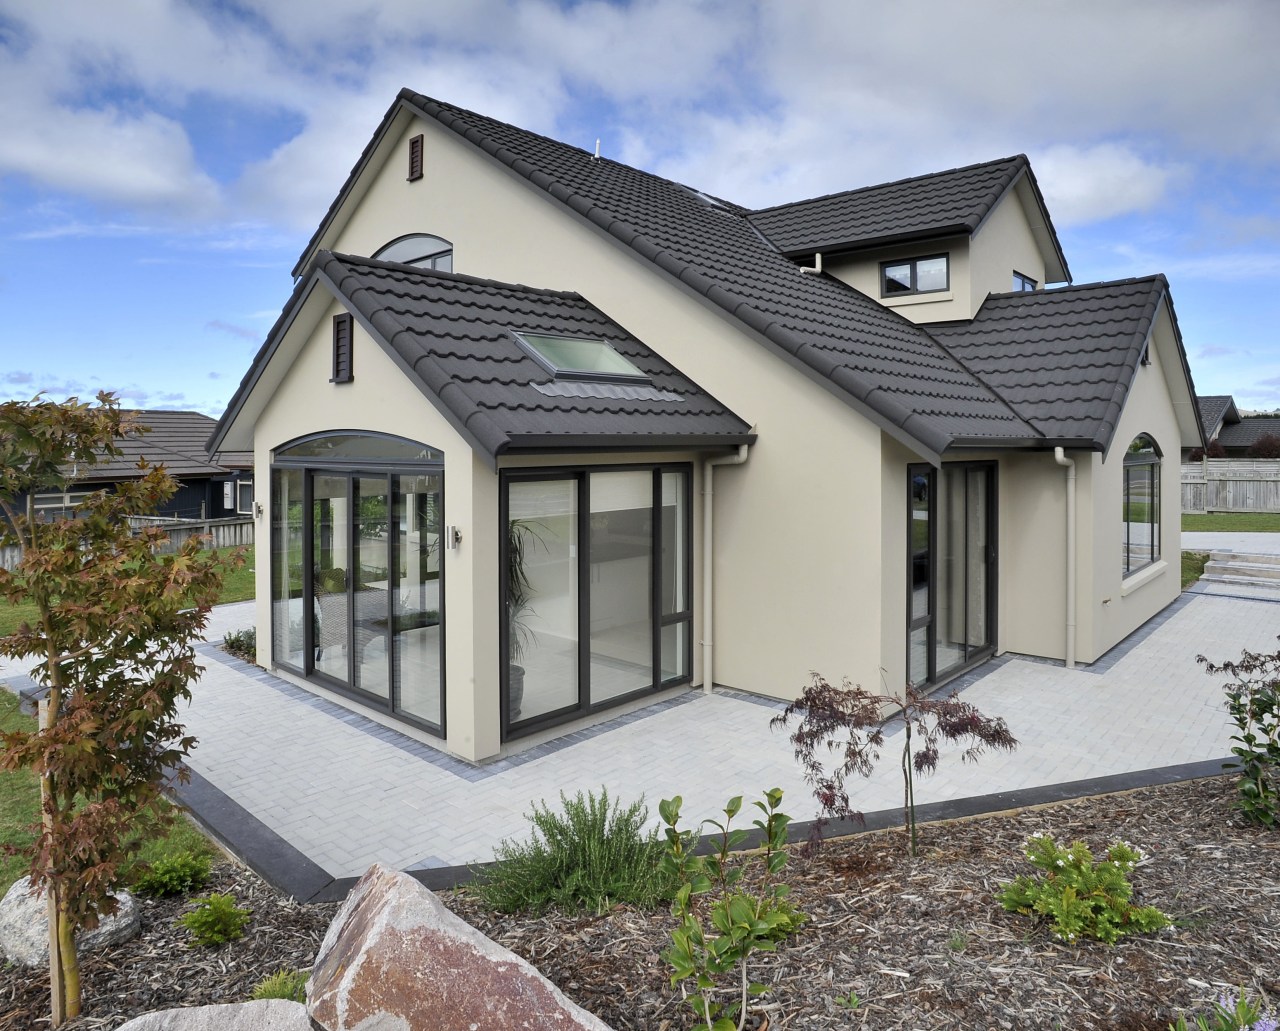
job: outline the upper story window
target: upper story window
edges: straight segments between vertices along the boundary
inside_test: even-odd
[[[515,333],[517,339],[528,353],[558,378],[603,381],[648,381],[648,376],[628,359],[603,340],[528,333]]]
[[[880,266],[881,296],[888,297],[944,291],[949,289],[949,257],[944,254],[898,261],[882,262]]]
[[[425,234],[411,234],[399,238],[387,244],[371,257],[377,259],[450,272],[452,271],[452,244],[442,238]]]
[[[1123,574],[1127,575],[1155,562],[1160,558],[1160,479],[1161,453],[1154,439],[1146,434],[1141,434],[1131,442],[1123,460],[1122,514],[1123,522],[1122,550],[1123,554]]]
[[[1012,292],[1031,292],[1037,289],[1037,281],[1014,270],[1012,277]]]

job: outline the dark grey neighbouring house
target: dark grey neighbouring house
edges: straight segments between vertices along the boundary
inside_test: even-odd
[[[93,491],[112,488],[115,484],[139,478],[138,461],[144,458],[150,465],[162,465],[180,483],[177,492],[157,513],[162,516],[185,519],[215,519],[251,514],[253,501],[252,453],[224,452],[212,458],[205,447],[216,420],[197,412],[162,410],[126,410],[150,431],[139,436],[124,438],[118,442],[122,454],[81,471],[85,474],[65,493],[53,492],[35,495],[34,506],[37,517],[55,518],[69,513],[82,496]]]
[[[1280,417],[1258,416],[1242,417],[1239,412],[1232,395],[1209,395],[1196,397],[1206,441],[1217,441],[1225,451],[1227,458],[1247,458],[1249,450],[1263,438],[1268,436],[1280,439]]]

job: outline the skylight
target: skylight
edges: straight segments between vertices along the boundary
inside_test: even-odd
[[[516,333],[517,338],[533,357],[559,378],[602,380],[647,380],[648,376],[628,359],[603,340],[528,333]]]

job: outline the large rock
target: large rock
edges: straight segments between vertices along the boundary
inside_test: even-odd
[[[356,884],[326,933],[307,989],[308,1010],[314,1022],[327,1031],[438,1031],[443,1028],[473,1031],[543,1031],[550,1029],[609,1030],[607,1025],[574,1004],[527,962],[506,950],[448,911],[429,890],[407,875],[374,864]]]
[[[31,892],[29,877],[24,877],[13,884],[0,903],[0,949],[9,962],[28,967],[39,967],[48,965],[48,913],[46,895]],[[140,913],[135,899],[127,891],[115,894],[118,905],[116,914],[102,917],[97,928],[77,934],[77,952],[82,953],[127,941],[138,934],[140,927]]]
[[[225,1004],[164,1010],[143,1015],[121,1025],[117,1031],[311,1031],[311,1025],[304,1005],[293,1001],[275,999],[233,1004]]]

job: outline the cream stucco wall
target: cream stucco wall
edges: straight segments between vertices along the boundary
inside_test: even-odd
[[[975,314],[989,293],[1008,293],[1012,288],[1012,277],[1015,270],[1035,280],[1039,287],[1045,285],[1045,264],[1043,255],[1031,231],[1024,208],[1016,191],[1008,191],[971,238],[969,256],[969,300],[971,311]]]
[[[412,122],[387,144],[389,157],[372,186],[328,245],[338,251],[368,254],[407,232],[427,232],[453,241],[455,272],[581,293],[758,428],[760,436],[745,466],[716,472],[716,682],[788,699],[798,693],[810,668],[847,671],[850,676],[874,683],[880,659],[880,432],[802,370],[750,339],[742,328],[609,237],[434,123]],[[409,135],[425,133],[425,178],[412,184],[404,181],[403,152]]]
[[[970,297],[970,243],[968,237],[960,236],[941,240],[901,245],[861,252],[854,256],[824,256],[824,270],[914,322],[919,323],[971,318],[973,313]],[[888,298],[880,296],[880,263],[884,261],[937,255],[946,253],[949,257],[949,289],[944,291]]]
[[[1108,454],[1093,457],[1094,498],[1091,513],[1095,545],[1089,558],[1092,564],[1092,592],[1081,637],[1081,657],[1087,662],[1102,655],[1138,626],[1176,599],[1180,593],[1180,516],[1181,510],[1179,460],[1182,438],[1169,393],[1168,377],[1176,372],[1169,364],[1179,362],[1168,309],[1161,305],[1149,349],[1150,363],[1139,366]],[[1122,572],[1122,465],[1129,443],[1142,432],[1154,437],[1164,457],[1161,468],[1161,559],[1154,564],[1125,578]]]

